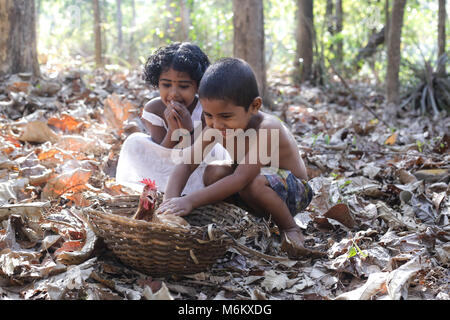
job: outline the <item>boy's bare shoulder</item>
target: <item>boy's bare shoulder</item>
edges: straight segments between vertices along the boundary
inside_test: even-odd
[[[153,113],[160,116],[161,117],[163,117],[164,113],[164,111],[166,107],[159,96],[147,102],[144,106],[144,110],[148,112]]]
[[[261,116],[261,121],[258,127],[258,129],[282,129],[283,125],[282,120],[275,116],[264,112],[260,112]]]

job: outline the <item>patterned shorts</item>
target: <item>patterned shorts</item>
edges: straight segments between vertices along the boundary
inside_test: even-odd
[[[294,216],[299,212],[305,209],[310,203],[314,195],[311,186],[304,180],[302,180],[293,175],[290,171],[282,169],[278,169],[276,174],[264,175],[268,181],[271,187],[287,205],[292,216]]]

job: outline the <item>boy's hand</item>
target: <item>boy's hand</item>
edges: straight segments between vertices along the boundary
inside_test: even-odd
[[[193,209],[192,203],[191,203],[187,197],[175,197],[163,201],[163,202],[156,211],[156,214],[164,214],[168,213],[180,216],[184,216],[189,214]]]

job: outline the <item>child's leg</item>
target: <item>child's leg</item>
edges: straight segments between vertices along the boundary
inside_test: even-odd
[[[239,193],[242,199],[253,209],[260,214],[270,214],[280,230],[283,241],[282,249],[288,252],[289,256],[297,257],[306,255],[310,252],[304,246],[304,237],[302,233],[301,228],[297,225],[286,204],[274,190],[270,186],[269,182],[263,175],[259,175],[243,190]]]
[[[233,170],[231,165],[208,165],[205,169],[203,176],[203,181],[205,186],[207,186],[211,185],[221,179],[233,173]],[[223,200],[226,202],[233,204],[238,205],[238,204],[234,195],[233,195]]]
[[[207,186],[212,185],[212,184],[221,179],[233,173],[233,171],[231,165],[208,165],[205,169],[203,176],[203,181],[206,187]]]
[[[262,175],[258,175],[248,186],[239,193],[241,197],[249,206],[255,210],[258,215],[264,214],[265,215],[271,215],[274,221],[281,230],[286,230],[297,226],[288,208],[285,203],[270,186],[266,178]]]

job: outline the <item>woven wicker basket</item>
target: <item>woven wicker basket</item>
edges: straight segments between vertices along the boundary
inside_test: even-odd
[[[253,223],[246,211],[234,205],[222,202],[214,205],[209,205],[193,210],[188,216],[184,217],[189,223],[191,227],[174,227],[130,218],[137,209],[139,196],[118,196],[108,200],[98,198],[96,203],[83,211],[98,236],[104,240],[107,246],[124,264],[153,276],[158,276],[174,274],[191,274],[207,270],[223,256],[233,242],[232,237],[237,238],[241,236],[247,227]]]

